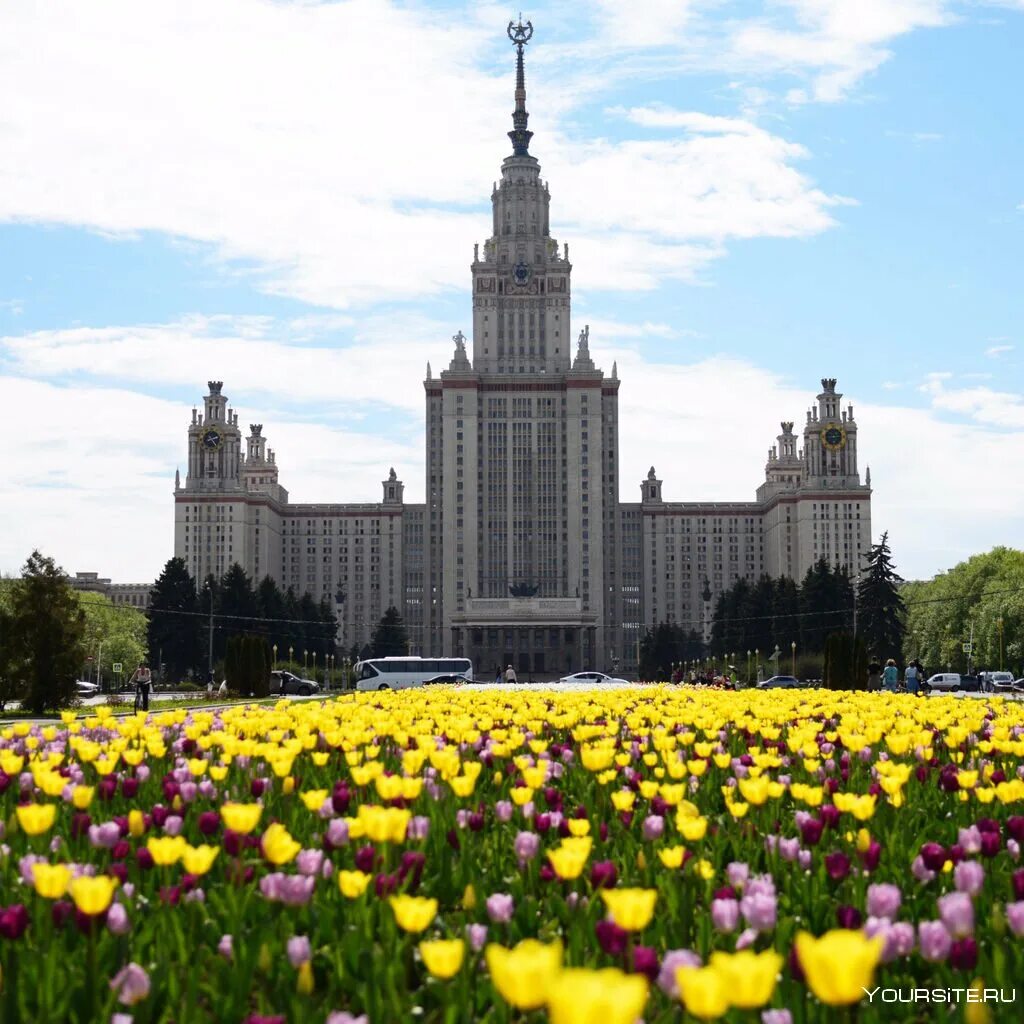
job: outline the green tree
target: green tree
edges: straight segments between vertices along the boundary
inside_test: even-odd
[[[904,581],[894,570],[886,531],[878,544],[872,545],[868,553],[866,567],[857,586],[857,632],[871,654],[881,659],[890,657],[901,663],[906,610],[899,588]]]
[[[966,671],[968,658],[962,647],[974,634],[972,668],[989,669],[1008,668],[1017,676],[1024,675],[1024,551],[997,546],[992,551],[976,555],[929,580],[905,584],[899,592],[907,607],[904,647],[908,657],[920,659],[927,671]]]
[[[206,623],[200,615],[200,606],[194,581],[188,572],[183,558],[170,558],[151,590],[148,610],[147,645],[153,656],[163,661],[167,678],[176,681],[184,680],[201,665],[205,664],[203,642],[203,629]],[[203,610],[208,611],[208,604]]]
[[[391,605],[385,612],[374,631],[372,641],[372,653],[374,657],[382,657],[403,655],[408,653],[408,635],[398,609]]]
[[[23,692],[23,682],[18,671],[12,635],[13,617],[12,603],[15,585],[14,580],[5,577],[0,580],[0,712],[4,711],[7,702],[19,699]]]
[[[853,588],[847,571],[843,567],[831,567],[826,559],[822,558],[809,568],[800,587],[799,603],[800,607],[800,649],[805,652],[822,652],[828,635],[851,627],[854,602]]]
[[[75,682],[84,659],[85,615],[66,575],[53,561],[36,550],[31,554],[15,587],[11,602],[10,635],[13,658],[26,682],[25,704],[32,713],[39,714],[69,705],[75,697]]]
[[[827,688],[842,690],[863,689],[867,680],[868,659],[865,645],[862,638],[846,631],[831,634],[826,640],[824,658],[824,684]]]
[[[111,667],[115,664],[122,664],[122,680],[126,680],[146,656],[147,644],[147,619],[141,609],[125,605],[116,605],[104,595],[93,592],[76,592],[75,595],[85,615],[85,630],[83,641],[87,652],[101,659],[99,667],[106,684],[116,681]]]

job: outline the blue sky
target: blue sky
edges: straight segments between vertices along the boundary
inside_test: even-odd
[[[120,580],[151,579],[172,551],[172,476],[185,457],[185,428],[209,378],[220,378],[242,421],[263,421],[293,500],[375,500],[392,463],[407,482],[407,499],[422,500],[422,373],[446,366],[454,332],[469,329],[468,261],[489,230],[489,190],[508,147],[514,53],[503,32],[511,11],[492,5],[223,1],[214,19],[206,3],[7,6],[0,15],[0,84],[9,112],[0,123],[0,425],[13,444],[1,491],[0,571],[16,571],[34,545],[56,556],[68,570],[92,569]],[[780,418],[801,421],[822,376],[836,376],[859,416],[861,457],[873,467],[875,533],[888,528],[898,563],[909,577],[929,576],[975,551],[1021,538],[1024,483],[1013,478],[1024,454],[1021,358],[1024,141],[1018,131],[1024,4],[910,0],[794,0],[732,4],[651,0],[633,5],[564,3],[523,11],[537,30],[526,59],[532,147],[551,186],[553,235],[571,245],[576,326],[591,323],[591,349],[599,366],[619,361],[624,500],[654,462],[673,500],[752,498]]]

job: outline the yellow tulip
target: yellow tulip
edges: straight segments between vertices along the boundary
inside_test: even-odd
[[[658,851],[659,858],[665,867],[671,869],[675,869],[682,866],[685,852],[685,848],[681,845],[664,848]]]
[[[311,962],[307,960],[301,963],[298,969],[296,988],[297,992],[302,995],[309,995],[313,993],[315,985]]]
[[[436,916],[438,907],[437,899],[403,895],[389,897],[389,901],[399,927],[408,932],[417,933],[424,931],[432,922]]]
[[[737,787],[744,801],[755,806],[759,806],[765,803],[769,796],[769,784],[770,780],[763,776],[758,778],[743,778],[738,781]]]
[[[215,781],[222,781],[226,778],[228,771],[228,765],[211,765],[208,771],[211,778]]]
[[[534,790],[528,787],[514,787],[511,791],[511,797],[514,804],[521,807],[533,799]]]
[[[707,819],[702,817],[681,817],[677,814],[676,823],[677,827],[683,836],[687,841],[694,842],[699,841],[704,838],[708,825]]]
[[[449,979],[458,972],[463,962],[465,950],[465,942],[461,939],[422,941],[417,945],[424,964],[430,974],[441,979]]]
[[[492,983],[505,1001],[520,1010],[537,1010],[546,1003],[552,983],[561,971],[562,957],[562,947],[559,941],[547,945],[533,939],[525,939],[510,949],[491,943],[485,949],[485,959]]]
[[[79,810],[85,810],[90,806],[94,793],[94,787],[89,786],[77,785],[72,789],[72,802],[74,807]]]
[[[601,896],[606,905],[615,924],[626,931],[639,931],[646,927],[652,918],[658,894],[657,889],[627,888],[601,889]]]
[[[77,909],[84,914],[92,916],[101,914],[107,910],[112,902],[114,893],[118,885],[118,879],[106,875],[93,876],[81,875],[71,880],[68,889]]]
[[[192,758],[188,760],[188,768],[191,775],[198,778],[205,775],[209,766],[207,761],[202,758]]]
[[[549,1019],[552,1024],[590,1024],[598,1021],[602,1024],[633,1024],[642,1014],[648,996],[648,981],[642,974],[627,974],[615,967],[596,970],[574,968],[565,970],[554,977],[548,996]]]
[[[471,883],[465,886],[462,899],[462,905],[464,909],[472,910],[476,905],[476,891]]]
[[[874,972],[881,956],[884,940],[881,935],[868,940],[860,930],[835,929],[818,938],[801,931],[796,938],[796,950],[809,987],[820,1000],[829,1005],[848,1005],[858,1002],[863,996],[863,990],[872,988]]]
[[[348,899],[356,899],[365,891],[371,878],[369,874],[356,870],[342,870],[337,873],[340,892]]]
[[[72,876],[70,868],[65,864],[52,865],[45,863],[35,863],[32,868],[33,883],[36,892],[41,896],[48,899],[59,899],[66,893]]]
[[[547,856],[553,869],[561,880],[576,879],[582,872],[591,851],[592,841],[588,835],[583,837],[572,837],[563,841],[558,848],[548,851]]]
[[[296,841],[282,824],[275,822],[268,827],[261,838],[261,848],[266,859],[275,865],[282,865],[291,862],[301,850],[301,844]]]
[[[703,776],[706,772],[707,768],[707,761],[702,759],[691,759],[687,761],[687,768],[692,776],[697,777]]]
[[[614,808],[620,812],[631,810],[635,802],[636,794],[630,790],[620,790],[611,794],[611,798]]]
[[[476,777],[460,775],[449,780],[449,784],[454,794],[461,798],[466,798],[472,795],[476,782]]]
[[[188,844],[184,837],[180,836],[170,836],[152,837],[147,840],[146,846],[157,866],[169,866],[178,862],[182,857]]]
[[[182,856],[183,867],[187,873],[199,876],[205,875],[211,868],[219,853],[219,847],[206,844],[202,844],[198,846],[186,846]]]
[[[225,803],[221,808],[221,818],[226,828],[236,833],[243,834],[248,834],[256,828],[262,815],[263,807],[257,803],[246,804],[232,803]]]
[[[307,809],[312,812],[318,812],[329,796],[328,790],[310,790],[300,794],[303,803]]]
[[[18,804],[16,808],[16,814],[19,825],[22,831],[31,836],[39,835],[48,831],[53,826],[57,807],[53,804]]]
[[[590,824],[588,820],[584,819],[577,819],[573,818],[568,820],[567,824],[571,836],[576,837],[582,837],[590,834]]]
[[[675,974],[681,1000],[688,1013],[706,1020],[716,1019],[724,1015],[729,1008],[729,997],[726,977],[720,970],[710,967],[697,968],[693,967],[680,967]]]
[[[365,830],[365,835],[376,843],[404,841],[411,814],[410,810],[391,807],[386,808],[375,805],[363,805],[359,807],[358,818]]]
[[[759,954],[747,949],[731,954],[716,951],[711,955],[710,966],[724,975],[731,1005],[741,1009],[757,1009],[769,1002],[775,987],[778,974],[784,958],[771,948]]]
[[[129,812],[128,818],[129,834],[135,838],[141,837],[145,831],[145,818],[143,812],[137,809],[134,809]]]

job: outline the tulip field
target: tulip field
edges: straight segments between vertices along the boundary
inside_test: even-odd
[[[442,689],[349,695],[333,700],[116,717],[106,709],[56,722],[0,726],[0,1022],[365,1024],[730,1022],[1024,1021],[1024,708],[1015,702],[819,691],[715,691],[692,687],[652,686],[590,692]]]

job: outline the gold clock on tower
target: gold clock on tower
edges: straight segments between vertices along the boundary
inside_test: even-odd
[[[846,444],[846,432],[843,426],[837,423],[830,423],[823,428],[820,435],[823,446],[828,450],[833,451],[837,451],[843,448]]]

